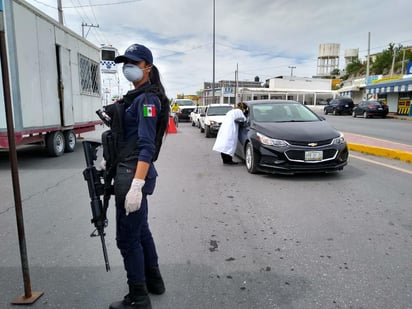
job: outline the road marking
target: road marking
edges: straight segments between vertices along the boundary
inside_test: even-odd
[[[361,157],[351,154],[350,153],[350,157],[352,157],[361,160],[378,165],[392,169],[412,175],[412,171],[405,169],[394,166],[387,164],[376,161],[369,159]]]

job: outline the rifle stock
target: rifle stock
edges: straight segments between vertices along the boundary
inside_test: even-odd
[[[94,223],[95,229],[90,236],[95,237],[100,236],[105,264],[107,272],[110,268],[105,241],[105,236],[104,229],[108,223],[106,215],[109,200],[110,196],[110,192],[107,192],[105,184],[102,180],[104,180],[104,171],[98,171],[93,163],[97,158],[97,150],[101,145],[101,143],[90,141],[82,141],[86,163],[86,168],[83,172],[84,179],[87,181],[89,194],[91,200],[90,204],[92,212],[92,216],[91,223]],[[104,206],[100,197],[100,195],[104,195]]]

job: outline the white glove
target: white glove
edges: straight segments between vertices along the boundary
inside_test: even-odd
[[[98,164],[99,170],[106,170],[106,160],[104,159],[102,159],[99,164],[99,166]]]
[[[132,182],[129,190],[126,196],[125,200],[125,204],[126,216],[130,213],[139,210],[140,206],[141,206],[142,194],[142,187],[144,186],[145,182],[144,180],[140,179],[134,178]]]

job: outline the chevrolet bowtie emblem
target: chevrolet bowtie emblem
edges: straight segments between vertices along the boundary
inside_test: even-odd
[[[309,143],[308,146],[314,147],[318,145],[317,143]]]

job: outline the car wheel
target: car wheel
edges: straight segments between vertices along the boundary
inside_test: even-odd
[[[352,117],[355,118],[356,118],[356,112],[354,111],[352,111]]]
[[[55,157],[57,157],[63,155],[65,148],[65,141],[63,133],[60,131],[56,131],[49,133],[47,136],[46,143],[46,147],[49,155]]]
[[[324,114],[327,115],[328,115],[328,112],[325,108],[324,110]]]
[[[337,112],[334,108],[333,112],[333,116],[334,114],[335,116],[339,114]]]
[[[205,126],[205,134],[206,138],[208,138],[212,137],[212,135],[210,131],[210,126]]]
[[[64,140],[65,144],[64,151],[67,153],[73,152],[75,150],[76,142],[76,137],[75,133],[71,130],[66,130],[68,131],[64,131]]]
[[[364,112],[363,114],[363,118],[366,118],[364,119],[368,118],[368,114],[365,110]]]
[[[194,127],[195,126],[195,122],[193,120],[192,122],[192,126]]]
[[[205,129],[200,126],[200,132],[203,133],[205,132]]]
[[[245,162],[247,170],[249,173],[254,174],[258,172],[257,168],[258,160],[256,153],[254,152],[252,144],[250,142],[246,145],[245,156]]]
[[[200,121],[197,122],[197,127],[200,128],[201,126],[200,125]]]

